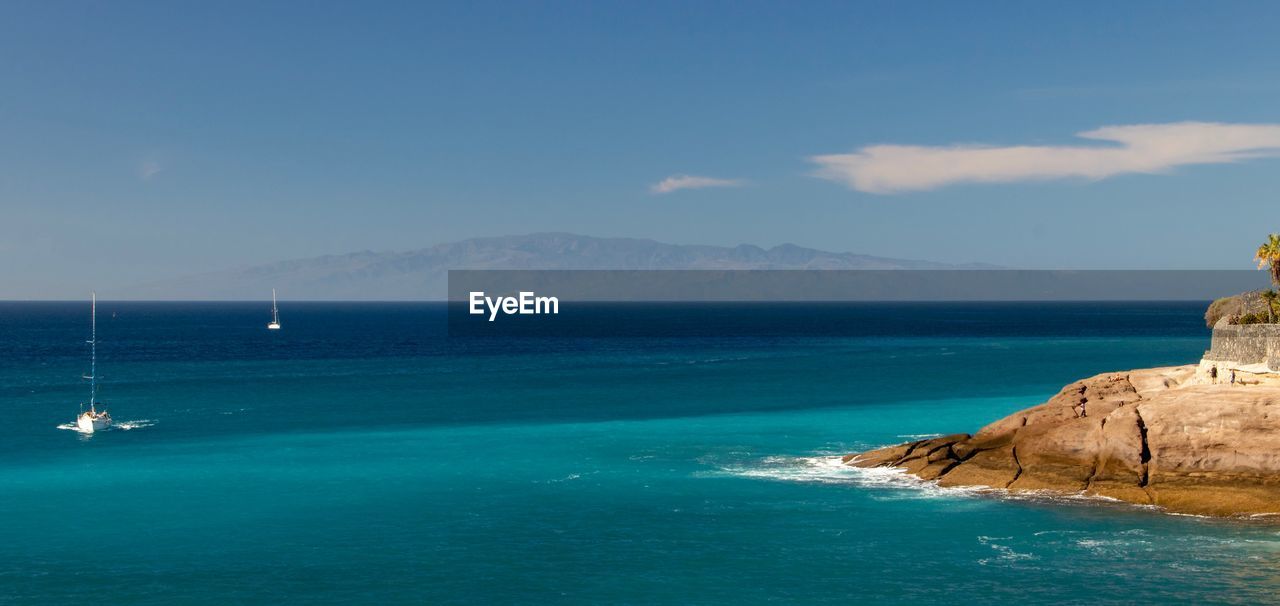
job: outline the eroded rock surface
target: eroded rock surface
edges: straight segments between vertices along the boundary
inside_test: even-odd
[[[1280,513],[1280,386],[1194,385],[1195,365],[1103,374],[1070,384],[1045,403],[1010,415],[971,434],[955,434],[897,445],[845,457],[847,464],[863,467],[891,466],[944,486],[983,486],[1020,491],[1043,490],[1104,496],[1141,504],[1152,504],[1180,513],[1223,516]]]

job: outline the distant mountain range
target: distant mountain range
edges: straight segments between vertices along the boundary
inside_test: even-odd
[[[447,271],[451,269],[787,269],[836,270],[859,269],[967,269],[995,267],[981,264],[958,265],[847,253],[834,253],[785,244],[768,249],[750,245],[731,247],[668,244],[644,239],[590,237],[564,233],[541,233],[526,235],[470,239],[407,252],[364,252],[308,258],[188,276],[150,283],[130,289],[128,298],[160,300],[249,300],[267,297],[274,286],[285,299],[324,300],[444,300],[447,288]]]

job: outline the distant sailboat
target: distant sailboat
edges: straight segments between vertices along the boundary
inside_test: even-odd
[[[273,287],[272,292],[273,301],[272,312],[272,321],[267,326],[268,329],[273,330],[279,330],[281,327],[279,319],[276,296],[276,291]]]
[[[91,392],[87,410],[83,404],[76,422],[77,429],[83,433],[91,433],[111,427],[112,419],[106,410],[96,411],[96,398],[97,394],[96,385],[96,291],[92,295],[91,310],[91,338],[88,342],[91,346],[91,368],[90,375],[83,377],[90,380]]]

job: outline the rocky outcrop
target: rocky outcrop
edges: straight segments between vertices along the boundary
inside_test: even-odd
[[[1210,304],[1205,313],[1206,326],[1210,328],[1223,324],[1231,318],[1253,313],[1265,313],[1267,306],[1262,296],[1263,290],[1256,290],[1217,299]]]
[[[1068,385],[1047,402],[1001,419],[972,434],[955,434],[897,445],[845,457],[845,463],[861,467],[892,466],[943,486],[982,486],[1013,491],[1044,491],[1109,497],[1133,503],[1155,505],[1173,512],[1220,516],[1280,514],[1280,386],[1203,384],[1194,381],[1195,365],[1103,374]]]

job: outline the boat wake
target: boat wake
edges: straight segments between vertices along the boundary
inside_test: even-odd
[[[158,421],[151,419],[139,419],[114,423],[106,429],[100,430],[96,432],[82,432],[75,422],[61,424],[56,426],[56,429],[72,431],[86,435],[90,435],[93,433],[100,433],[113,430],[128,431],[150,427],[155,425]]]
[[[138,419],[136,420],[123,421],[114,424],[113,428],[125,431],[147,428],[155,425],[158,421],[150,419]]]

